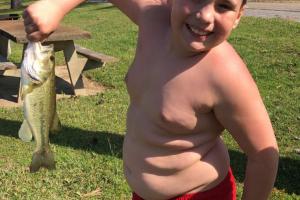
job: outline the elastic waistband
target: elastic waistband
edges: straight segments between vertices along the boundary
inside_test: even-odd
[[[168,200],[236,200],[236,188],[235,181],[231,168],[230,168],[228,173],[227,175],[222,182],[215,187],[214,188],[196,193],[191,193],[185,194]],[[144,200],[144,199],[140,197],[135,193],[133,193],[133,195],[132,200]]]

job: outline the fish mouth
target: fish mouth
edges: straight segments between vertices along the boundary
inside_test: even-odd
[[[207,37],[213,33],[212,31],[204,30],[195,26],[194,26],[190,24],[186,24],[186,28],[194,35],[200,37]]]
[[[30,78],[32,83],[36,84],[40,84],[42,81],[42,80],[30,74],[28,74],[29,78]]]
[[[27,66],[23,67],[25,68],[24,70],[26,74],[32,83],[36,84],[40,84],[46,81],[48,77],[51,72],[51,71],[40,69],[34,65],[30,65],[32,66]]]

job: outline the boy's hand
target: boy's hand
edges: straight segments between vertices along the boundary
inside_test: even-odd
[[[25,30],[27,34],[27,38],[31,41],[41,41],[45,39],[58,27],[59,23],[62,19],[64,16],[64,14],[59,6],[59,4],[57,4],[55,0],[40,0],[42,1],[38,1],[27,7],[23,13],[23,15]]]

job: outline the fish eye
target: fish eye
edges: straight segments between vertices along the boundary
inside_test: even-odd
[[[56,60],[55,59],[55,58],[52,54],[50,57],[51,62],[52,61]]]

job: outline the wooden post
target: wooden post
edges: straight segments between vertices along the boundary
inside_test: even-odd
[[[71,84],[74,88],[75,90],[77,81],[79,80],[84,67],[88,59],[86,58],[80,58],[78,57],[74,43],[74,41],[70,40],[68,41],[64,41],[64,47],[63,51],[66,63],[67,66]]]
[[[22,5],[22,0],[11,0],[11,9],[16,9],[21,7]]]

